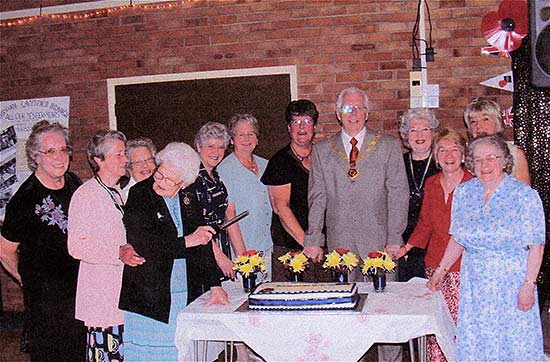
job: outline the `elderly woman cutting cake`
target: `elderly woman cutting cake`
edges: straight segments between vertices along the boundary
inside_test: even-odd
[[[153,176],[133,186],[130,192],[123,221],[127,231],[127,241],[146,261],[142,264],[134,267],[125,265],[119,307],[126,311],[126,360],[131,361],[172,361],[177,359],[177,352],[174,341],[177,314],[186,304],[202,294],[202,285],[207,286],[211,291],[208,304],[224,304],[228,302],[226,294],[220,285],[220,273],[217,268],[211,244],[212,235],[216,232],[209,226],[202,226],[204,222],[194,189],[186,187],[192,184],[198,175],[200,160],[196,152],[187,144],[172,142],[156,155],[156,159],[159,166]],[[189,282],[188,293],[185,292],[186,274],[195,276]]]

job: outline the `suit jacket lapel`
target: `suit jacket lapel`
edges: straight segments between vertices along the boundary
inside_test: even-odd
[[[332,150],[340,161],[341,164],[347,169],[349,166],[349,161],[348,156],[343,143],[341,131],[340,131],[333,135],[329,141],[331,145]]]

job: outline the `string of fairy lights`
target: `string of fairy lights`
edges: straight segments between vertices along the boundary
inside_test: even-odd
[[[174,1],[166,3],[156,4],[134,4],[131,2],[125,5],[101,9],[92,10],[88,11],[62,14],[42,14],[15,19],[0,21],[0,27],[11,27],[31,24],[41,20],[80,20],[106,16],[134,9],[153,10],[163,10],[176,8],[188,3],[190,0],[182,0],[178,1]]]

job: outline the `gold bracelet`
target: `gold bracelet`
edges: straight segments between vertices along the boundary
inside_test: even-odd
[[[533,280],[525,278],[524,283],[527,283],[535,285],[537,284],[536,280]]]
[[[444,268],[441,264],[439,265],[438,265],[437,269],[443,269],[444,272],[447,273],[450,271],[445,267]]]

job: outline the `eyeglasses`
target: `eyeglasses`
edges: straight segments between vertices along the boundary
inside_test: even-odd
[[[344,105],[340,108],[342,112],[342,113],[347,114],[354,113],[352,112],[365,111],[366,109],[367,108],[361,105],[351,106],[353,105]]]
[[[483,160],[484,161],[488,163],[492,163],[496,162],[497,159],[502,158],[502,156],[498,156],[493,154],[489,155],[488,155],[483,158],[475,158],[474,161],[475,164],[478,165],[482,164]]]
[[[165,176],[157,169],[153,175],[154,180],[158,182],[164,181],[167,186],[170,187],[175,187],[183,183],[183,181],[181,181],[177,182]]]
[[[312,125],[314,124],[313,120],[309,119],[310,118],[307,118],[303,119],[296,119],[292,121],[291,120],[291,124],[295,126],[306,125]]]
[[[148,164],[150,164],[152,161],[154,164],[154,159],[155,158],[151,157],[143,160],[133,161],[128,163],[132,166],[142,166]]]
[[[49,158],[52,158],[58,155],[64,156],[68,156],[72,153],[72,149],[68,147],[64,147],[60,149],[52,148],[48,149],[45,151],[38,151],[39,153],[44,155]]]
[[[421,128],[411,128],[409,129],[409,133],[425,133],[433,131],[429,128],[425,127]]]

